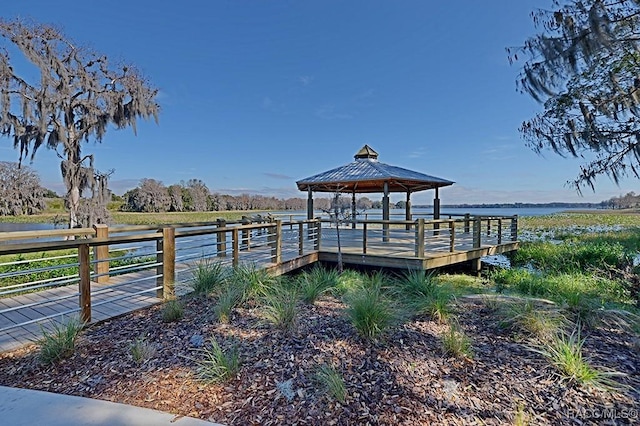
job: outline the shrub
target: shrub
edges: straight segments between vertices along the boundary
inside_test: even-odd
[[[322,388],[323,392],[324,392],[342,404],[346,401],[347,392],[344,380],[342,376],[335,367],[329,364],[322,364],[317,367],[314,377],[316,381]]]
[[[194,293],[199,294],[208,294],[213,292],[223,284],[227,275],[225,269],[221,263],[217,262],[213,262],[207,259],[203,259],[197,263],[195,268],[192,272],[191,283]]]
[[[365,338],[370,339],[374,338],[382,334],[399,319],[398,312],[389,299],[382,294],[380,282],[377,282],[372,285],[363,287],[352,291],[344,298],[347,305],[346,313],[350,321],[360,335]]]
[[[182,304],[178,299],[173,299],[164,303],[162,314],[162,318],[164,322],[168,323],[170,322],[174,322],[179,320],[183,317],[184,313],[184,309]]]
[[[73,352],[75,348],[75,343],[78,336],[84,325],[77,318],[73,318],[61,324],[53,323],[51,332],[42,328],[43,337],[40,341],[40,347],[39,358],[42,363],[46,365],[50,364],[59,360],[70,356]]]
[[[240,367],[239,347],[235,344],[228,350],[224,351],[215,338],[211,338],[209,345],[200,350],[202,354],[202,358],[196,360],[197,366],[197,372],[198,376],[202,381],[210,383],[224,381],[236,375]]]

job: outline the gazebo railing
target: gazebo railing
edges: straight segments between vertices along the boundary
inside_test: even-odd
[[[398,256],[423,258],[432,254],[470,250],[483,247],[499,245],[517,241],[517,216],[475,216],[465,215],[458,219],[427,220],[422,217],[414,221],[392,220],[367,220],[345,221],[338,223],[340,235],[340,247],[343,252],[358,254],[375,254],[387,256]],[[322,219],[322,236],[320,250],[336,251],[338,247],[338,231],[335,221]]]

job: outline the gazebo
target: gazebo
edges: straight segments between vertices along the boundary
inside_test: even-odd
[[[356,193],[383,193],[383,204],[382,220],[389,220],[389,194],[399,192],[406,193],[406,220],[412,220],[411,213],[411,194],[420,191],[435,189],[435,195],[433,205],[433,219],[440,219],[440,209],[439,188],[452,185],[454,182],[403,168],[382,163],[378,161],[378,153],[366,144],[354,157],[355,161],[340,167],[297,181],[297,186],[299,190],[308,192],[307,211],[307,219],[313,219],[313,192],[340,193],[352,193],[352,217],[355,218],[356,212]]]

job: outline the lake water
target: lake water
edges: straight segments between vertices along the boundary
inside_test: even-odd
[[[467,209],[459,208],[441,208],[441,218],[448,218],[448,214],[455,215],[463,215],[467,213],[474,215],[497,216],[511,216],[515,215],[524,216],[538,216],[556,213],[563,211],[571,211],[571,209],[555,208],[471,208]],[[52,223],[0,223],[0,232],[17,231],[45,230],[56,229]],[[282,216],[286,221],[290,216],[295,220],[306,219],[306,211],[275,211],[270,214],[278,216]],[[370,209],[365,212],[368,219],[381,219],[382,215],[381,210],[377,209]],[[404,209],[391,209],[391,218],[401,220],[404,218]],[[415,208],[411,210],[414,214],[431,215],[434,211],[430,208]],[[268,213],[255,211],[255,215],[259,213],[266,216]],[[319,216],[322,212],[316,212]],[[364,219],[364,214],[360,217]]]

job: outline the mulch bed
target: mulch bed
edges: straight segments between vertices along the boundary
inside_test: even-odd
[[[532,424],[631,424],[638,421],[640,378],[640,357],[637,336],[615,329],[591,329],[583,352],[596,365],[626,373],[618,381],[630,387],[622,392],[605,392],[582,387],[560,378],[542,355],[531,350],[527,342],[498,326],[495,316],[480,300],[462,299],[457,301],[457,320],[466,334],[471,337],[474,355],[471,360],[443,355],[440,336],[448,327],[425,317],[419,317],[396,328],[382,340],[372,342],[361,339],[343,315],[344,304],[326,295],[314,305],[300,305],[297,329],[289,335],[262,321],[259,308],[236,309],[229,324],[216,323],[211,307],[213,301],[204,297],[186,299],[185,317],[176,323],[162,323],[162,307],[158,306],[132,313],[92,327],[81,334],[74,355],[51,366],[44,366],[37,360],[37,347],[33,345],[0,355],[0,383],[4,385],[96,398],[151,408],[226,424],[400,424],[409,425],[438,424],[513,424],[518,411]],[[214,336],[223,347],[239,341],[242,366],[237,376],[221,384],[207,384],[197,379],[195,358],[201,355],[197,345]],[[316,366],[329,362],[341,371],[347,386],[348,398],[343,405],[322,392],[314,378]],[[134,361],[130,351],[132,342],[142,337],[158,349],[154,357],[140,363]],[[601,414],[618,416],[615,420],[596,417]],[[289,385],[292,392],[283,392]]]

